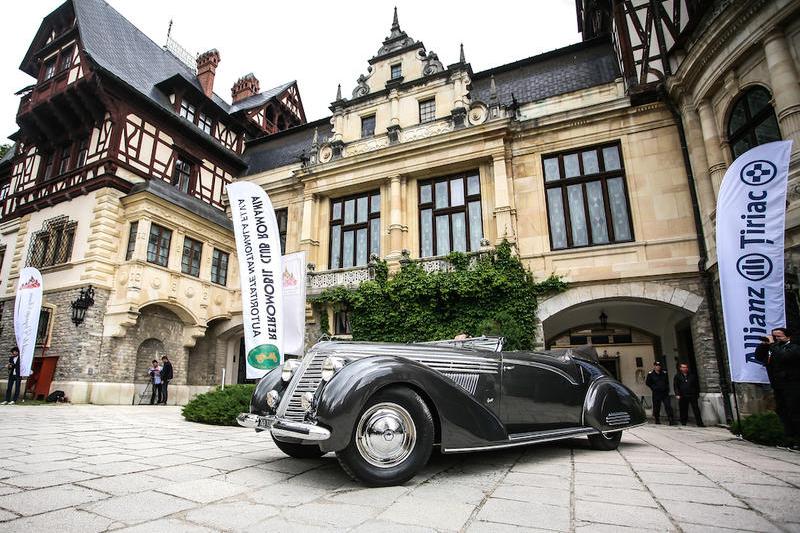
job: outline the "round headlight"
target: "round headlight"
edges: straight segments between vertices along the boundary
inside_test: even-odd
[[[346,362],[341,358],[337,357],[327,357],[323,362],[321,369],[321,377],[323,381],[329,381],[334,375],[337,372],[343,368]]]
[[[313,407],[314,394],[311,392],[306,392],[301,395],[300,399],[302,410],[308,411]]]
[[[266,400],[267,404],[270,408],[275,409],[278,404],[280,399],[280,395],[277,391],[273,389],[267,393]]]
[[[288,360],[283,364],[281,376],[283,382],[287,382],[290,381],[293,374],[296,369],[300,367],[301,364],[299,360],[295,359],[290,359],[292,360]]]

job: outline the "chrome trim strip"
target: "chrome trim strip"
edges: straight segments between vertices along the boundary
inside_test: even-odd
[[[515,441],[506,441],[494,444],[483,446],[463,448],[455,448],[443,449],[443,453],[462,453],[495,449],[499,449],[557,440],[576,436],[580,436],[597,433],[599,432],[593,428],[577,428],[565,433],[562,429],[556,435],[551,432],[543,432],[538,434],[542,437],[531,437],[522,439]]]
[[[296,388],[300,382],[306,370],[318,353],[316,350],[312,349],[305,356],[299,369],[295,370],[293,377],[286,388],[282,397],[276,413],[277,417],[283,417],[287,409]]]
[[[240,426],[253,429],[267,429],[271,427],[275,420],[273,416],[262,416],[251,413],[240,413],[237,417],[237,422]],[[263,423],[259,422],[263,421]]]
[[[573,385],[580,385],[571,375],[558,368],[534,361],[529,361],[517,359],[504,359],[503,363],[510,363],[533,367],[553,372],[564,378]]]
[[[311,424],[295,422],[283,419],[278,419],[272,424],[271,432],[273,436],[311,441],[322,441],[330,438],[330,431],[325,428]]]

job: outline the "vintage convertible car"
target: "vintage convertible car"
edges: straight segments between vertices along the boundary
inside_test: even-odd
[[[251,401],[250,412],[239,414],[238,424],[261,431],[269,430],[277,446],[289,456],[307,458],[335,452],[343,468],[352,476],[374,486],[400,484],[409,479],[426,464],[435,445],[445,454],[498,449],[587,435],[593,449],[616,450],[623,430],[645,423],[645,413],[634,393],[608,375],[598,363],[594,348],[543,352],[503,352],[501,339],[484,337],[465,340],[414,344],[385,344],[329,341],[317,343],[302,360],[289,360],[260,379]]]

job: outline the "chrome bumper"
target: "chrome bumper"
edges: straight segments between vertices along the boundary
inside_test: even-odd
[[[289,438],[310,441],[324,441],[331,437],[328,429],[312,424],[295,422],[277,418],[273,416],[262,416],[250,413],[240,413],[237,418],[237,423],[242,426],[253,429],[270,429],[273,436],[278,437]]]

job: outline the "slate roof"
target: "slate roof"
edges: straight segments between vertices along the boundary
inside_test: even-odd
[[[293,80],[288,82],[235,103],[229,106],[229,113],[235,113],[242,110],[256,107],[265,103],[274,97],[280,94],[286,90],[297,81]]]
[[[285,130],[280,132],[248,143],[243,156],[248,168],[244,175],[249,175],[284,166],[298,163],[302,154],[310,152],[315,128],[318,130],[319,142],[332,136],[332,126],[330,122],[331,117],[326,117],[317,121]]]
[[[199,199],[189,196],[162,180],[152,179],[137,184],[132,188],[128,195],[129,196],[142,192],[149,192],[177,206],[188,210],[205,219],[231,231],[233,229],[231,220],[227,216],[225,212],[211,206]]]
[[[488,104],[490,100],[490,77],[494,75],[497,88],[498,98],[502,105],[510,105],[512,101],[512,93],[519,104],[530,102],[611,82],[620,76],[617,60],[609,38],[603,37],[575,44],[525,59],[473,74],[471,96],[473,100],[480,100]]]

